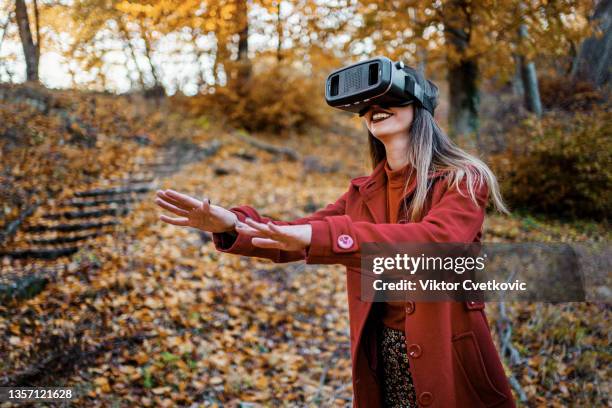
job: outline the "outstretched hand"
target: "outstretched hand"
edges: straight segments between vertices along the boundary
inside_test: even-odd
[[[188,195],[169,189],[167,190],[158,190],[155,203],[162,208],[178,216],[179,217],[171,217],[164,215],[159,216],[161,221],[174,225],[192,227],[209,232],[224,232],[233,230],[235,225],[238,220],[235,214],[225,208],[210,204],[210,199],[199,200]]]
[[[244,223],[238,221],[236,225],[236,231],[253,237],[251,242],[255,246],[263,248],[270,248],[291,251],[306,249],[311,243],[312,228],[310,224],[294,225],[276,225],[271,222],[265,223],[260,223],[250,218],[246,218]]]
[[[252,244],[257,247],[278,249],[290,251],[306,249],[310,244],[312,232],[311,224],[295,225],[276,225],[271,222],[265,223],[260,223],[248,218],[242,224],[234,213],[222,207],[210,204],[210,199],[200,200],[173,190],[157,190],[156,204],[162,208],[174,214],[179,217],[172,217],[164,215],[159,216],[161,221],[177,226],[192,227],[209,232],[225,232],[233,230],[253,237]]]

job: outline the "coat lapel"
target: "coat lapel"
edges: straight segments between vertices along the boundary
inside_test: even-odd
[[[386,157],[377,165],[369,176],[357,178],[352,180],[352,184],[357,187],[359,192],[375,223],[387,223],[388,221],[386,212],[387,208],[387,195],[385,190],[387,182],[385,167],[387,162]],[[414,175],[407,189],[402,198],[404,200],[413,193],[416,188],[416,178]],[[428,175],[428,180],[435,178],[447,173],[447,171],[438,171]]]
[[[352,181],[352,183],[358,190],[371,216],[375,223],[384,223],[386,220],[386,194],[382,190],[386,185],[386,177],[384,167],[386,163],[386,159],[383,159],[374,169],[368,177],[361,177]]]

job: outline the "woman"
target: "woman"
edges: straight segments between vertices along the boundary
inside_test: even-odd
[[[159,191],[156,203],[179,217],[160,216],[161,220],[174,225],[194,227],[212,233],[217,250],[229,253],[267,258],[279,263],[305,259],[307,264],[342,264],[346,266],[350,327],[354,401],[355,407],[514,407],[513,398],[501,363],[491,337],[482,302],[413,302],[375,303],[362,301],[360,297],[360,245],[366,242],[467,242],[479,242],[488,197],[500,211],[506,211],[494,176],[485,164],[455,146],[439,127],[430,112],[414,102],[403,106],[371,106],[363,115],[368,132],[373,171],[370,175],[352,179],[348,190],[335,202],[309,216],[289,222],[271,221],[246,204],[228,209],[171,190]],[[406,67],[422,86],[438,97],[437,87],[412,68]]]

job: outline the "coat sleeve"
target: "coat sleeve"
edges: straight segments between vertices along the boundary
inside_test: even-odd
[[[469,243],[473,241],[481,229],[484,220],[488,191],[486,184],[475,190],[478,206],[473,202],[467,191],[467,184],[464,179],[458,187],[448,188],[420,222],[401,224],[375,223],[358,221],[354,223],[348,215],[331,215],[320,219],[308,221],[312,226],[312,242],[307,251],[306,264],[342,264],[348,266],[361,267],[361,245],[368,242],[383,243],[397,243],[401,242],[422,243],[444,242],[451,243]]]
[[[247,256],[266,258],[278,263],[289,262],[300,260],[304,260],[306,256],[306,250],[296,251],[287,251],[276,249],[254,247],[251,242],[252,237],[245,234],[235,233],[213,233],[213,241],[217,250],[223,252]],[[277,225],[295,225],[306,224],[312,221],[322,220],[327,217],[340,216],[345,213],[346,203],[348,192],[347,190],[339,199],[323,208],[308,216],[291,221],[278,221],[262,216],[251,206],[245,205],[229,208],[243,223],[247,217],[261,223],[266,223],[270,221]]]

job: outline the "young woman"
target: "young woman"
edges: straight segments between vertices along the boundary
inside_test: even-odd
[[[367,126],[373,170],[370,175],[352,179],[348,190],[335,202],[309,216],[289,222],[274,221],[263,217],[252,207],[244,205],[228,209],[171,190],[159,191],[156,203],[179,217],[160,216],[162,221],[175,225],[192,227],[211,232],[217,249],[224,252],[271,259],[275,262],[288,262],[303,259],[309,264],[344,264],[347,268],[347,284],[349,308],[354,406],[367,408],[382,407],[514,407],[513,397],[499,357],[491,337],[483,302],[412,302],[374,303],[361,301],[360,258],[361,244],[367,242],[412,242],[416,243],[443,242],[479,242],[488,198],[500,210],[505,211],[495,177],[484,163],[457,147],[439,127],[431,114],[416,102],[405,106],[390,107],[372,106],[363,116]],[[422,86],[437,95],[437,87],[412,68],[406,67]]]

